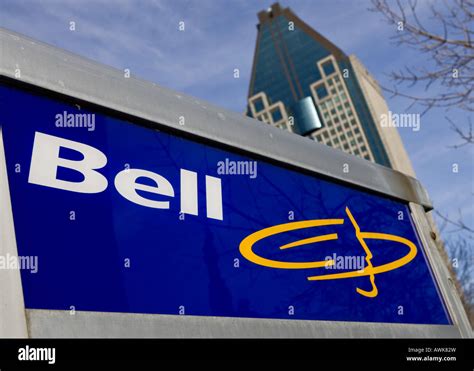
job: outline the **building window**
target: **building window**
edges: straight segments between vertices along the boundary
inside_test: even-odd
[[[274,110],[271,112],[272,118],[274,123],[279,122],[283,117],[281,111],[278,106],[278,108]]]
[[[335,72],[335,68],[332,62],[333,61],[328,61],[324,63],[323,62],[322,67],[324,72],[326,76],[328,76]]]
[[[319,100],[323,99],[328,96],[328,93],[326,88],[324,84],[319,84],[316,88],[316,93],[319,99]]]
[[[254,107],[256,112],[260,112],[260,111],[264,110],[264,104],[262,99],[260,98],[253,101],[253,103]]]

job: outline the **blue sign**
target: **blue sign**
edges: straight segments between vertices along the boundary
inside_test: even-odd
[[[34,309],[70,310],[188,315],[430,324],[450,323],[419,240],[407,204],[280,166],[232,151],[149,128],[94,110],[9,86],[0,86],[0,122],[3,133],[17,245],[20,256],[38,257],[37,271],[21,270],[26,308]]]

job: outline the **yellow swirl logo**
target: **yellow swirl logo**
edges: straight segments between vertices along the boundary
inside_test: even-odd
[[[378,274],[388,272],[399,268],[407,264],[414,259],[417,253],[417,249],[415,244],[409,240],[402,237],[390,234],[374,232],[362,232],[354,217],[347,206],[345,211],[354,228],[356,236],[365,253],[365,257],[366,265],[363,270],[352,271],[306,277],[311,281],[316,281],[340,279],[368,276],[372,285],[372,289],[368,291],[358,288],[356,288],[357,293],[366,297],[373,298],[378,295],[378,289],[375,282],[375,276]],[[320,268],[334,265],[334,260],[329,260],[305,262],[290,262],[267,259],[254,253],[253,248],[254,244],[268,237],[281,233],[313,227],[335,225],[342,225],[345,219],[317,219],[315,220],[310,220],[286,223],[259,230],[243,239],[240,244],[240,253],[249,261],[262,266],[281,269],[297,269]],[[398,242],[408,247],[408,251],[406,255],[399,259],[379,266],[373,266],[371,261],[373,256],[365,241],[368,239],[373,239]],[[296,241],[279,247],[280,251],[309,244],[338,239],[338,233],[331,233]]]

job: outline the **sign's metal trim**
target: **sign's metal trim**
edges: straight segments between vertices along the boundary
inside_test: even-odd
[[[69,311],[37,310],[28,309],[27,314],[30,336],[34,338],[155,338],[289,338],[445,338],[456,338],[460,336],[457,327],[448,325],[424,325],[381,323],[355,322],[265,319],[168,315],[95,312],[77,311],[72,315]]]
[[[0,291],[0,338],[24,338],[28,337],[21,277],[19,269],[0,269],[0,280],[2,287]],[[18,253],[15,232],[8,180],[2,129],[0,122],[0,255],[4,258],[10,256],[18,257]]]
[[[185,133],[197,136],[311,172],[408,202],[413,202],[421,205],[426,209],[431,209],[432,205],[427,193],[418,180],[399,172],[329,147],[306,138],[283,131],[237,113],[230,112],[213,106],[208,103],[161,87],[153,83],[133,78],[126,78],[123,72],[94,62],[62,50],[0,28],[0,75],[71,97],[95,104]],[[348,167],[348,172],[343,171]]]
[[[419,205],[411,203],[409,204],[416,230],[421,240],[428,262],[439,288],[442,297],[445,302],[449,314],[455,325],[459,330],[462,337],[473,338],[473,332],[461,301],[455,287],[453,279],[450,275],[446,266],[438,250],[437,245],[432,239],[430,235],[430,229],[424,209]]]

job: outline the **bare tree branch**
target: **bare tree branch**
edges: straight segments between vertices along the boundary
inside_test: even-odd
[[[474,230],[473,228],[466,225],[463,220],[461,212],[459,210],[459,217],[457,221],[455,221],[449,218],[449,217],[442,214],[438,211],[436,211],[436,213],[446,224],[447,225],[451,225],[455,227],[456,227],[456,229],[451,231],[452,232],[458,232],[463,231],[467,232],[473,236],[469,236],[470,239],[474,236]]]
[[[449,121],[451,125],[451,129],[457,133],[458,135],[463,141],[462,143],[450,146],[452,148],[456,149],[464,146],[468,144],[474,144],[474,135],[472,129],[472,122],[470,116],[468,119],[468,129],[465,131],[463,130],[448,117],[445,117],[447,121]]]
[[[411,107],[416,104],[424,107],[424,113],[434,107],[450,108],[456,107],[470,112],[474,112],[474,46],[471,39],[474,34],[474,3],[469,0],[453,0],[438,4],[429,6],[429,20],[436,25],[436,32],[431,30],[421,21],[416,1],[409,0],[405,1],[398,0],[389,4],[387,0],[372,0],[373,7],[369,10],[381,13],[388,23],[396,27],[395,33],[392,39],[398,45],[406,45],[417,50],[424,56],[416,66],[406,66],[402,71],[394,71],[389,75],[395,85],[391,88],[381,86],[386,92],[406,98],[412,102]],[[423,83],[426,95],[415,95],[399,91],[399,86],[405,84],[409,88]],[[443,92],[437,93],[433,92],[435,86]]]

